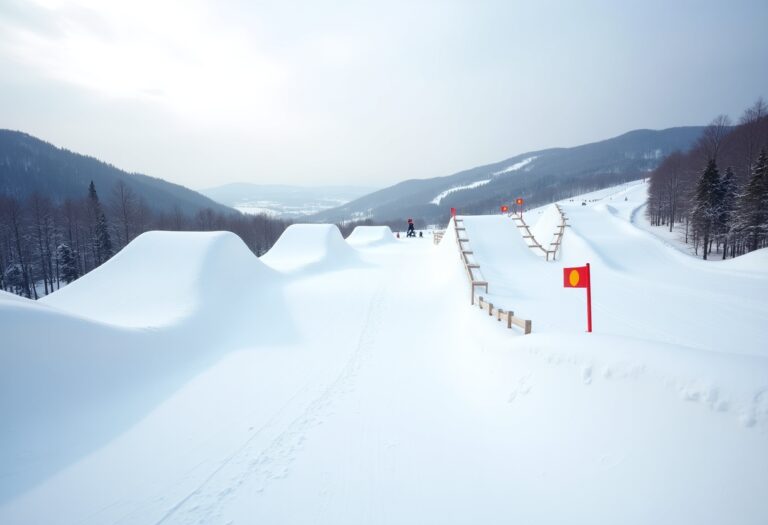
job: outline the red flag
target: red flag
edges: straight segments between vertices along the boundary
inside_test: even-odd
[[[451,209],[451,216],[456,216],[456,209],[457,208],[453,207]]]
[[[572,267],[563,269],[564,275],[564,287],[569,288],[585,288],[589,287],[590,276],[588,266],[583,266],[581,267]]]
[[[590,265],[588,262],[585,266],[565,268],[563,269],[564,283],[564,287],[569,288],[586,288],[587,300],[587,332],[592,332],[592,319],[591,296],[591,286]]]

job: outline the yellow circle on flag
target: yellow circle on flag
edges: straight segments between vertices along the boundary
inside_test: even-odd
[[[574,287],[578,285],[580,278],[580,273],[579,271],[574,269],[570,271],[569,278],[569,282],[572,287]]]

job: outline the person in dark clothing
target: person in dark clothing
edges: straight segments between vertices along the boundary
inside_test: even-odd
[[[409,218],[408,220],[408,224],[407,237],[414,237],[416,236],[415,231],[415,225],[414,227],[413,219]]]

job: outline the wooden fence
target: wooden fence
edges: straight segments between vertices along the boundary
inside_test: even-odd
[[[555,260],[558,252],[560,251],[562,244],[562,239],[564,234],[565,228],[571,226],[566,222],[567,218],[559,204],[555,204],[557,210],[558,210],[561,220],[556,233],[555,234],[554,240],[550,245],[554,249],[551,249],[552,260]]]
[[[570,226],[566,223],[567,218],[558,204],[555,204],[561,218],[561,220],[554,235],[554,240],[550,243],[548,247],[543,246],[535,237],[530,230],[530,228],[521,215],[513,214],[509,215],[516,223],[516,227],[523,230],[523,238],[531,249],[543,252],[547,261],[551,260],[554,261],[560,248],[565,228]],[[528,241],[530,238],[530,244]]]
[[[480,265],[470,260],[470,256],[473,255],[473,251],[469,249],[469,239],[466,233],[462,218],[454,217],[455,235],[456,241],[465,270],[470,283],[471,293],[471,304],[475,305],[476,289],[479,288],[484,289],[485,293],[488,294],[488,281],[482,279],[480,272]],[[494,308],[493,304],[485,302],[483,297],[479,295],[478,304],[481,309],[487,309],[490,317],[496,317],[497,321],[507,320],[507,328],[512,328],[513,325],[522,328],[525,334],[531,333],[532,329],[532,324],[531,320],[527,320],[516,317],[512,311],[506,311],[499,308]]]

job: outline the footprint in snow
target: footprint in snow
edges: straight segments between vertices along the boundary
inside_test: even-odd
[[[532,385],[530,381],[531,375],[529,372],[519,379],[516,388],[512,390],[508,399],[508,403],[512,403],[517,397],[526,395],[530,392]]]

